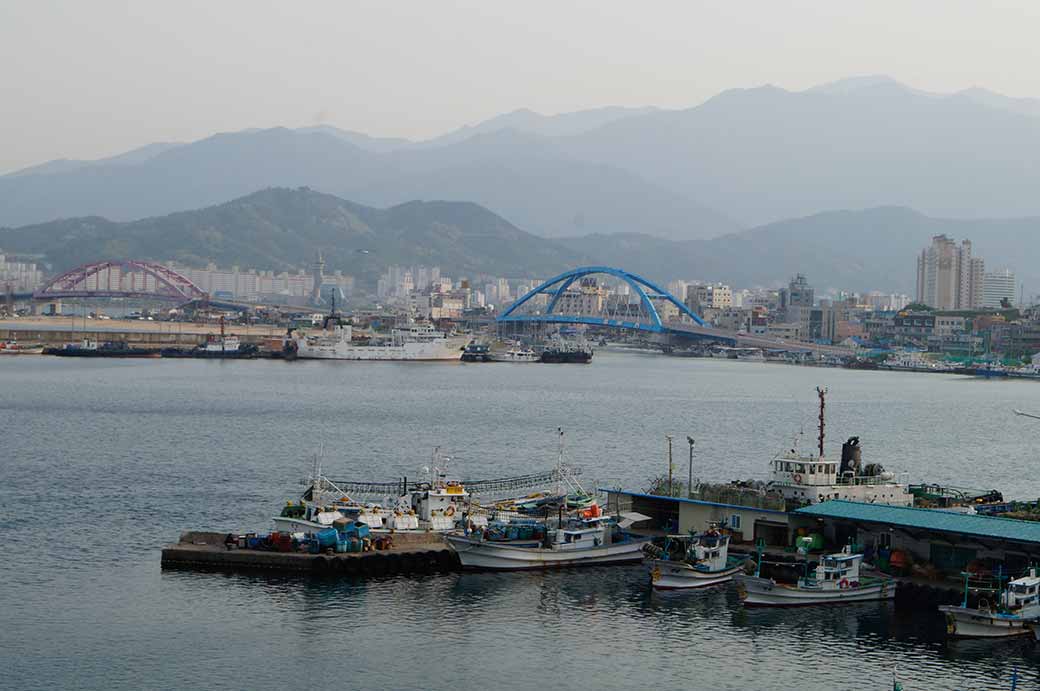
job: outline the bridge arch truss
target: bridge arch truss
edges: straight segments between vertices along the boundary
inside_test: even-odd
[[[657,333],[663,333],[671,330],[662,320],[657,305],[664,302],[674,305],[681,315],[688,317],[697,327],[707,327],[704,321],[677,298],[642,276],[618,268],[603,266],[588,266],[570,270],[546,281],[533,289],[514,303],[497,318],[498,323],[564,323],[634,329]],[[568,292],[575,283],[587,276],[606,275],[628,285],[637,301],[609,301],[597,313],[568,313],[565,309],[568,295],[578,295],[576,291]],[[537,296],[546,296],[543,301]]]
[[[67,298],[133,298],[170,300],[182,303],[194,300],[207,300],[209,295],[189,279],[171,268],[157,263],[130,259],[100,261],[82,265],[53,278],[33,293],[33,298],[39,300],[53,300]]]

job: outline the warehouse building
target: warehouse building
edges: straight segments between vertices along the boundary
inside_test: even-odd
[[[940,510],[880,505],[835,500],[798,509],[790,514],[791,531],[821,532],[829,545],[838,546],[852,541],[870,551],[901,550],[910,554],[917,563],[929,562],[944,574],[958,575],[969,564],[977,561],[1002,562],[1009,573],[1021,573],[1032,563],[1040,563],[1040,522],[1018,520],[993,516],[958,513]]]

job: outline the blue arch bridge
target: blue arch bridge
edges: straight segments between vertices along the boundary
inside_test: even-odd
[[[679,299],[646,278],[619,268],[603,266],[588,266],[573,269],[547,280],[523,296],[496,318],[499,325],[524,325],[581,324],[598,327],[637,330],[653,334],[714,341],[721,344],[774,349],[849,354],[848,348],[780,340],[719,329],[706,322]],[[628,290],[603,291],[600,279],[604,278],[618,288],[627,286]]]

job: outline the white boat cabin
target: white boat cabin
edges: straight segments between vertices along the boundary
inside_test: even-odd
[[[694,536],[687,554],[687,560],[693,562],[696,568],[712,571],[718,571],[726,568],[728,557],[728,546],[730,539],[730,535],[717,532],[711,531]]]
[[[906,483],[897,481],[893,473],[884,471],[871,475],[859,474],[850,471],[840,472],[838,462],[819,456],[802,456],[791,450],[772,460],[771,485],[782,493],[785,499],[813,504],[834,499],[901,506],[913,506],[913,498]]]
[[[560,528],[555,532],[553,548],[560,550],[576,550],[593,548],[612,543],[613,523],[602,517],[595,517],[573,522]]]
[[[799,580],[799,587],[804,589],[841,590],[858,587],[860,579],[860,566],[863,558],[863,554],[853,554],[847,546],[841,553],[826,555],[821,558],[813,575],[804,577]]]
[[[412,494],[412,506],[420,520],[427,522],[433,530],[448,530],[454,527],[455,522],[463,511],[469,494],[462,485],[456,482],[447,482]]]
[[[1002,599],[1002,603],[1007,610],[1012,611],[1040,608],[1040,577],[1037,577],[1035,568],[1031,568],[1028,575],[1021,578],[1010,581]]]

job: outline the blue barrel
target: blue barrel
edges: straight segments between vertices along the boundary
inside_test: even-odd
[[[335,528],[329,528],[316,532],[315,537],[320,549],[335,547],[338,541],[338,534]]]

